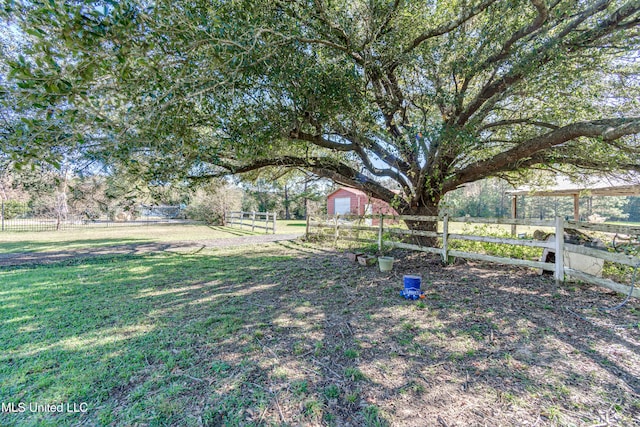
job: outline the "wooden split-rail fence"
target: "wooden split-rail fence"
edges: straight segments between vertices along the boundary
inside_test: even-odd
[[[371,215],[361,217],[348,216],[342,219],[338,216],[322,221],[307,220],[307,236],[311,234],[312,228],[325,229],[337,244],[341,230],[357,230],[377,233],[377,239],[346,239],[370,242],[376,242],[380,251],[383,247],[404,249],[439,254],[445,263],[454,257],[528,267],[553,272],[556,282],[562,282],[568,276],[625,294],[630,293],[631,287],[564,264],[566,259],[571,259],[573,253],[634,268],[640,267],[640,257],[565,242],[564,236],[566,228],[581,231],[594,231],[640,237],[640,227],[608,224],[599,224],[571,221],[558,217],[553,221],[522,219],[472,218],[466,217],[457,218],[425,216],[399,216]],[[555,262],[527,260],[457,250],[450,248],[452,240],[462,240],[541,248],[546,249],[545,253],[564,254],[564,256],[555,256]],[[481,224],[543,227],[554,230],[550,239],[544,240],[537,240],[454,233],[449,232],[449,225],[454,222],[469,224]],[[440,231],[420,231],[386,226],[384,222],[397,224],[398,220],[425,221],[438,221]],[[409,243],[384,239],[383,236],[422,236],[438,238],[440,242],[440,247],[427,247]],[[633,297],[640,298],[640,286],[635,286],[632,293]],[[361,225],[368,220],[374,219],[378,222],[377,226],[369,225]]]
[[[255,212],[233,211],[225,214],[225,219],[224,224],[231,227],[236,226],[242,229],[244,227],[250,228],[252,232],[258,229],[264,230],[266,234],[270,232],[275,234],[276,230],[276,213],[264,212]]]

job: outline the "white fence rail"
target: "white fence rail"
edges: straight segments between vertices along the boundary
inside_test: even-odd
[[[562,282],[568,276],[622,293],[627,294],[631,291],[631,287],[565,265],[565,259],[571,259],[572,254],[578,254],[635,268],[640,267],[640,257],[566,243],[564,238],[565,228],[583,231],[597,231],[609,233],[619,233],[631,236],[640,236],[640,227],[632,226],[586,223],[566,220],[558,216],[555,221],[546,221],[514,219],[479,218],[460,218],[417,216],[373,216],[357,217],[360,221],[365,218],[372,218],[380,222],[375,226],[367,226],[345,223],[337,217],[323,221],[315,221],[307,220],[307,236],[312,227],[329,230],[336,244],[340,237],[340,230],[358,230],[376,232],[377,238],[364,239],[369,242],[377,241],[379,251],[384,246],[439,254],[446,264],[451,257],[457,257],[503,264],[529,267],[553,272],[556,282]],[[449,225],[454,222],[479,224],[536,226],[553,228],[553,237],[543,241],[454,233],[449,233]],[[461,240],[541,248],[546,249],[545,253],[564,254],[556,257],[554,262],[526,260],[450,249],[452,240]],[[385,220],[437,221],[442,223],[442,232],[410,230],[385,226]],[[422,236],[439,238],[441,242],[440,248],[382,239],[385,234],[403,236]],[[631,295],[640,299],[640,287],[634,287]],[[346,240],[364,240],[351,238]],[[555,236],[563,236],[560,240]]]
[[[243,226],[250,228],[252,232],[256,229],[262,229],[267,233],[272,232],[274,235],[276,231],[276,213],[264,212],[255,212],[233,211],[225,214],[225,225],[230,226],[238,226],[242,229]]]

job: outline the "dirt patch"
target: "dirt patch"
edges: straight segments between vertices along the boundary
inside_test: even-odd
[[[257,317],[263,314],[273,318],[257,341],[262,353],[253,360],[266,372],[259,382],[273,394],[269,408],[259,410],[262,420],[313,425],[473,426],[502,425],[640,425],[640,338],[638,331],[640,304],[635,299],[621,310],[609,313],[583,307],[611,306],[623,299],[618,295],[597,287],[572,283],[557,288],[551,278],[539,276],[532,270],[472,262],[443,266],[437,257],[396,251],[397,262],[392,274],[379,273],[375,267],[362,267],[349,262],[343,254],[328,253],[313,255],[303,262],[305,272],[293,269],[275,278],[280,284],[276,293],[261,294],[259,300],[246,299]],[[408,302],[399,296],[403,274],[422,274],[426,299]],[[220,347],[218,357],[237,353],[238,342]],[[315,275],[329,280],[317,288],[309,278]],[[245,420],[259,420],[250,409]],[[573,311],[592,320],[586,321],[574,316]]]

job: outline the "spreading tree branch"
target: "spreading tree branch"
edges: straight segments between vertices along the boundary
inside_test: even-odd
[[[450,32],[461,26],[463,24],[486,9],[498,0],[485,0],[485,1],[474,7],[469,8],[457,19],[442,24],[436,28],[425,31],[413,40],[409,45],[404,48],[404,53],[409,53],[427,40]]]
[[[516,42],[540,29],[546,21],[548,16],[548,10],[544,1],[545,0],[530,0],[533,5],[537,10],[537,14],[532,23],[526,27],[522,28],[512,35],[512,37],[504,43],[500,51],[494,55],[490,56],[480,68],[484,68],[485,66],[502,60],[509,56],[511,48]]]
[[[550,165],[572,165],[584,170],[603,171],[635,171],[640,172],[640,162],[628,163],[612,162],[604,160],[600,161],[594,159],[573,155],[560,147],[558,147],[539,153],[537,153],[529,158],[520,162],[518,167],[525,169],[541,165],[549,166]]]
[[[619,119],[608,119],[570,124],[541,135],[519,143],[513,148],[498,154],[488,159],[476,162],[465,167],[446,180],[444,186],[444,191],[450,191],[462,184],[470,182],[501,172],[520,169],[523,161],[538,153],[579,137],[592,137],[601,138],[605,141],[612,141],[626,135],[640,133],[640,118],[623,118]]]
[[[496,127],[508,126],[516,124],[521,124],[530,125],[552,129],[557,129],[560,127],[553,124],[535,120],[531,119],[512,119],[510,120],[501,120],[496,122],[488,123],[479,128],[480,131]]]
[[[235,164],[227,161],[219,160],[213,163],[222,170],[218,172],[194,176],[189,179],[199,180],[220,177],[231,174],[241,174],[271,166],[276,166],[292,168],[301,167],[311,171],[317,175],[330,179],[337,183],[361,190],[371,196],[387,202],[397,199],[397,194],[348,165],[333,159],[322,157],[310,157],[306,158],[291,156],[283,156],[275,158],[255,160],[244,164]],[[401,207],[406,207],[406,202],[402,199],[398,201]]]
[[[549,40],[540,48],[533,49],[519,61],[514,64],[504,75],[497,80],[489,79],[477,95],[458,116],[455,121],[458,126],[462,126],[488,101],[497,99],[516,83],[520,81],[527,76],[527,69],[534,64],[539,68],[557,57],[557,47],[568,53],[576,52],[587,48],[596,41],[620,29],[618,25],[631,16],[637,13],[640,8],[640,1],[634,0],[622,6],[607,17],[599,20],[595,27],[581,32],[579,36],[573,39],[567,39],[577,28],[580,24],[604,10],[611,0],[603,0],[580,14],[556,36]]]

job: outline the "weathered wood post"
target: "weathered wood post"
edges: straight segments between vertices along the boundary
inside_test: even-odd
[[[256,211],[252,211],[252,216],[251,231],[254,232],[255,228]]]
[[[442,251],[443,262],[445,265],[448,264],[448,216],[446,213],[443,218],[443,224],[442,247]]]
[[[382,253],[382,249],[383,239],[382,241],[383,233],[383,224],[384,216],[381,212],[380,217],[379,227],[378,234],[378,249],[380,253]]]
[[[339,215],[337,213],[334,217],[334,228],[335,226],[334,235],[334,246],[337,247],[338,237],[338,219]]]
[[[564,219],[557,215],[555,223],[555,264],[554,277],[557,286],[564,281]]]
[[[276,215],[277,215],[275,211],[273,213],[273,223],[272,234],[275,234],[276,232]],[[267,216],[267,224],[266,224],[268,227],[268,213]]]

